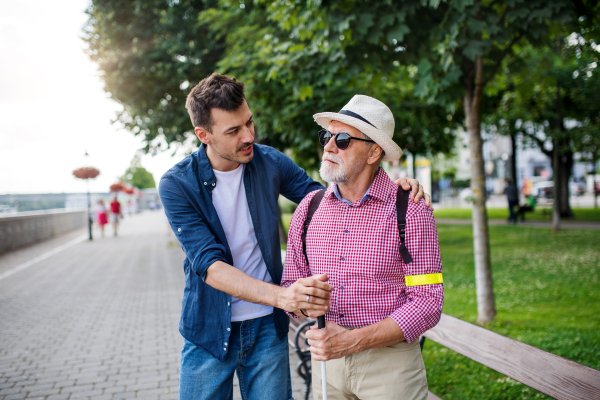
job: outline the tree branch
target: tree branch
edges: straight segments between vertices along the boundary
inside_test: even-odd
[[[534,140],[538,145],[541,151],[549,157],[552,157],[552,151],[546,150],[544,147],[544,141],[540,139],[536,136],[527,132],[523,131],[521,131],[522,134]]]
[[[513,39],[505,49],[499,58],[497,62],[493,68],[491,74],[484,80],[483,84],[484,86],[495,76],[503,61],[503,60],[506,56],[512,49],[513,45],[517,43],[525,34],[525,32],[521,32],[519,35],[514,38]]]

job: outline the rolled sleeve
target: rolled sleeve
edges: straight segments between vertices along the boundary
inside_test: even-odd
[[[310,201],[316,193],[316,191],[307,195],[297,208],[292,217],[290,224],[288,236],[288,242],[281,284],[282,287],[289,287],[299,279],[313,276],[304,256],[302,249],[302,242],[301,238],[303,225],[307,215],[308,208]],[[285,311],[288,315],[294,318],[298,318],[295,314]]]
[[[422,205],[423,199],[420,205],[414,205],[420,209],[410,216],[411,205],[407,214],[406,233],[406,243],[413,260],[410,264],[404,264],[404,276],[431,274],[442,272],[442,265],[440,256],[438,236],[434,218],[431,210]],[[444,291],[443,284],[430,284],[415,286],[406,286],[405,291],[407,302],[396,310],[390,316],[399,326],[402,330],[407,342],[412,342],[425,332],[435,326],[439,321],[443,307]]]
[[[169,223],[190,263],[192,271],[198,275],[204,280],[208,269],[214,262],[219,261],[227,262],[226,257],[226,250],[224,246],[216,242],[215,237],[202,215],[192,206],[181,190],[178,184],[164,175],[159,184],[159,195]]]

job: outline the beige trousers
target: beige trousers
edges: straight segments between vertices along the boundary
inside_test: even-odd
[[[387,347],[368,350],[326,362],[328,400],[427,400],[428,391],[425,368],[418,341],[414,340],[411,344],[405,341]],[[311,360],[313,396],[315,400],[322,400],[321,366],[322,362]]]

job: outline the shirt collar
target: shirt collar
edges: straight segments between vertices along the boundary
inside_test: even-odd
[[[335,195],[338,200],[348,205],[358,206],[362,204],[370,198],[374,198],[384,202],[388,198],[390,191],[390,185],[394,185],[393,184],[383,169],[379,167],[375,177],[362,199],[354,204],[349,201],[342,198],[339,192],[338,186],[337,184],[333,185],[333,190],[330,192]]]
[[[197,161],[197,172],[200,178],[200,186],[206,186],[210,190],[214,189],[216,182],[216,177],[214,173],[206,152],[206,145],[201,144],[199,148],[196,153]]]

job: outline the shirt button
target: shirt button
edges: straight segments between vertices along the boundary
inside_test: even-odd
[[[224,348],[224,352],[225,351],[228,349]]]
[[[350,230],[346,229],[345,228],[344,233],[349,233],[349,231]]]
[[[344,314],[340,314],[340,318],[344,318]]]
[[[345,261],[345,257],[342,256],[340,259],[341,261]]]
[[[227,305],[230,306],[230,302],[228,302]]]
[[[217,183],[213,183],[212,186],[215,186],[216,184]]]
[[[227,346],[227,342],[225,342],[224,345]]]
[[[181,228],[178,228],[178,232],[181,232]]]
[[[227,328],[227,331],[231,331],[231,328]]]
[[[344,285],[340,286],[340,290],[344,291],[342,290],[344,290],[344,286],[342,286]]]
[[[204,182],[204,185],[207,185],[207,182]]]

